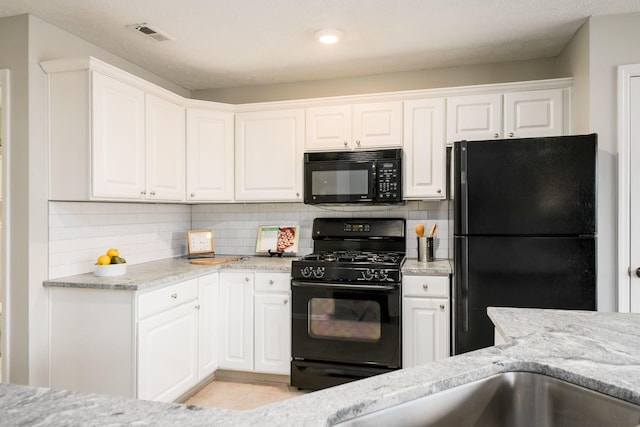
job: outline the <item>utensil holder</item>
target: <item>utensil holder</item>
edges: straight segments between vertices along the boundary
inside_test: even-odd
[[[417,251],[418,255],[417,256],[418,262],[426,262],[427,260],[427,238],[425,237],[417,237]]]
[[[433,261],[434,259],[434,238],[432,237],[427,237],[426,240],[426,247],[427,261]]]

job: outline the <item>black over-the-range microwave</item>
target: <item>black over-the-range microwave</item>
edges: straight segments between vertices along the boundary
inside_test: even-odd
[[[357,151],[313,152],[304,153],[304,204],[345,204],[356,203],[379,204],[402,204],[402,149],[386,149],[385,150]]]

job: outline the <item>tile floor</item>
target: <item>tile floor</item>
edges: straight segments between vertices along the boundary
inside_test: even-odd
[[[224,379],[215,380],[206,386],[200,391],[188,399],[185,403],[194,405],[210,407],[241,410],[252,409],[264,405],[304,394],[306,391],[300,391],[283,383],[252,382]]]

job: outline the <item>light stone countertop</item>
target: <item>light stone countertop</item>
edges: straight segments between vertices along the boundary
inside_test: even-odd
[[[186,257],[168,259],[137,264],[128,265],[126,274],[122,276],[110,277],[99,277],[92,273],[83,274],[67,277],[48,280],[43,282],[45,287],[66,287],[117,290],[142,290],[186,280],[222,270],[254,270],[291,273],[291,261],[298,258],[292,257],[281,257],[240,256],[240,260],[210,265],[191,264]],[[421,263],[414,259],[407,259],[404,265],[403,273],[409,275],[421,275],[425,274],[442,275],[451,274],[451,262],[447,260],[437,260],[433,262]],[[236,258],[239,256],[229,255],[219,255],[215,258]]]
[[[640,405],[640,314],[633,314],[510,308],[489,308],[489,314],[507,343],[408,369],[401,370],[307,394],[247,411],[208,409],[178,404],[168,404],[0,383],[0,418],[4,425],[43,425],[122,426],[126,425],[191,426],[327,426],[378,410],[502,372],[525,371],[547,374]]]

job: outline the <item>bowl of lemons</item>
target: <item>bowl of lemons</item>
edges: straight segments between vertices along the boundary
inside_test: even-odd
[[[98,257],[95,265],[94,274],[101,277],[116,276],[120,276],[126,274],[127,267],[126,260],[120,256],[119,251],[114,248],[109,248],[106,253]]]

